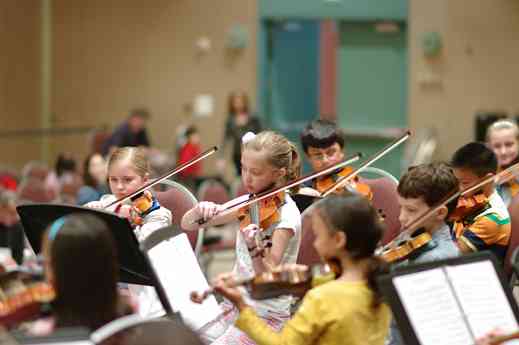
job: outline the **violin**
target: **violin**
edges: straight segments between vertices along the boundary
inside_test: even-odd
[[[478,191],[484,186],[489,183],[497,183],[501,180],[503,176],[508,175],[519,168],[519,162],[505,170],[493,176],[488,177],[481,180],[474,185],[459,191],[450,193],[445,199],[418,217],[405,227],[395,239],[387,244],[377,249],[376,254],[380,256],[387,262],[391,263],[406,259],[411,254],[424,246],[432,240],[430,234],[418,231],[421,224],[432,216],[437,213],[439,209],[452,202],[457,200],[457,205],[461,207],[457,215],[463,215],[468,212],[471,214],[478,208],[486,207],[487,197],[483,194],[479,193],[472,195],[473,193]]]
[[[10,327],[20,323],[37,317],[49,309],[49,304],[55,297],[55,293],[53,289],[44,279],[43,274],[30,271],[20,270],[15,270],[4,273],[0,275],[0,324]]]
[[[262,200],[260,200],[257,204],[258,209],[254,215],[255,210],[250,207],[243,207],[238,210],[238,219],[240,222],[240,229],[243,229],[251,223],[256,224],[262,229],[268,229],[273,224],[280,220],[280,214],[279,209],[284,204],[285,196],[285,192],[280,192],[270,197]]]
[[[129,215],[130,215],[129,219],[132,224],[136,226],[142,225],[145,215],[149,213],[153,208],[153,196],[150,191],[146,190],[140,194],[135,196],[130,199],[132,203]]]
[[[341,274],[339,265],[332,261],[330,263],[322,264],[318,264],[310,267],[296,264],[280,266],[252,277],[239,279],[229,278],[224,283],[229,287],[233,287],[244,286],[248,291],[250,295],[253,299],[259,300],[275,298],[284,295],[292,295],[300,298],[304,296],[307,291],[314,287],[333,280]],[[194,292],[191,293],[191,300],[197,303],[202,303],[204,299],[215,292],[214,286],[201,294]]]
[[[272,197],[280,193],[290,189],[312,179],[329,174],[334,171],[356,161],[362,156],[359,152],[357,154],[329,167],[321,169],[312,173],[289,182],[281,187],[270,189],[248,198],[243,198],[243,196],[236,198],[226,203],[227,206],[219,213],[227,212],[238,211],[242,208]],[[193,224],[203,225],[207,222],[202,218],[194,221]]]
[[[354,178],[361,172],[384,156],[386,154],[407,140],[411,135],[410,131],[406,131],[406,132],[394,141],[386,146],[381,150],[375,154],[369,159],[362,164],[361,166],[342,177],[335,183],[324,190],[321,194],[322,197],[325,197],[339,189],[344,187],[348,184],[352,184]]]
[[[471,196],[467,196],[459,197],[457,203],[455,210],[449,215],[449,219],[453,221],[460,221],[466,218],[471,215],[478,213],[486,207],[488,203],[488,199],[486,195],[481,192],[477,194]]]
[[[315,188],[320,194],[330,188],[334,186],[337,182],[337,178],[343,177],[352,174],[354,169],[351,167],[346,167],[337,173],[315,181]],[[373,195],[369,185],[361,182],[357,174],[342,187],[352,192],[359,194],[365,197],[369,200],[373,200]],[[342,188],[340,189],[335,189],[334,191],[335,193],[340,192]]]

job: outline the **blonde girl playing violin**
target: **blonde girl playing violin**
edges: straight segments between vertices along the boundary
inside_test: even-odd
[[[281,193],[265,203],[259,202],[262,208],[267,204],[275,208],[274,212],[260,220],[260,224],[254,224],[246,216],[247,210],[229,212],[223,211],[224,206],[208,202],[201,202],[185,214],[182,220],[182,229],[194,230],[201,226],[196,221],[202,218],[205,222],[203,226],[219,225],[241,220],[236,242],[236,261],[233,272],[240,276],[251,276],[267,271],[280,264],[296,263],[301,237],[300,231],[301,227],[300,212],[288,193]],[[242,154],[241,159],[243,184],[249,193],[256,194],[283,184],[298,177],[300,172],[300,161],[295,145],[279,134],[266,130],[256,135],[249,133],[244,136],[242,143]],[[245,334],[232,326],[238,313],[231,303],[227,301],[221,304],[225,316],[203,327],[201,334],[207,341],[216,344],[254,344]],[[260,317],[276,330],[280,329],[283,323],[289,319],[291,298],[287,296],[261,301],[252,301],[245,295],[246,299]]]
[[[134,192],[148,182],[150,168],[148,159],[144,150],[136,147],[124,147],[115,149],[108,160],[108,183],[113,194],[103,195],[99,201],[94,201],[84,205],[88,207],[106,209],[130,220],[139,243],[143,241],[154,231],[172,224],[171,211],[161,206],[153,195],[148,191],[143,192],[150,198],[149,207],[139,209],[139,205],[128,201],[122,204],[114,205],[107,209],[105,207],[114,201],[122,198]],[[140,315],[148,317],[160,315],[164,311],[153,287],[129,284],[128,288],[137,301]]]
[[[107,167],[108,171],[108,181],[110,189],[113,194],[109,194],[103,195],[99,201],[94,201],[86,204],[85,207],[98,208],[104,208],[114,201],[122,198],[134,192],[148,182],[150,169],[148,160],[144,150],[136,147],[122,147],[115,150],[110,156]],[[149,208],[144,210],[139,208],[137,204],[132,205],[130,201],[118,205],[114,205],[107,209],[123,217],[128,218],[134,227],[134,231],[139,241],[142,241],[154,231],[172,224],[172,216],[170,211],[159,204],[155,197],[152,196],[150,192],[144,192],[148,198],[150,198]]]
[[[312,288],[306,294],[300,307],[291,320],[286,323],[280,332],[273,332],[258,316],[240,290],[226,284],[228,276],[222,275],[214,285],[216,291],[223,295],[235,304],[240,313],[235,325],[247,334],[258,345],[333,345],[337,344],[352,345],[383,345],[388,331],[390,316],[389,308],[381,301],[382,297],[376,284],[377,275],[385,271],[385,264],[373,255],[384,231],[377,213],[365,198],[357,195],[344,196],[332,195],[315,203],[312,215],[312,230],[315,235],[314,246],[323,260],[339,262],[342,271],[338,278]]]

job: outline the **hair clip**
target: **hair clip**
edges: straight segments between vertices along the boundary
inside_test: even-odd
[[[256,134],[250,131],[246,133],[242,136],[241,142],[242,140],[242,144],[246,144],[248,142],[252,140],[256,137]]]
[[[61,217],[59,218],[53,222],[50,228],[48,237],[50,240],[54,240],[57,235],[59,231],[63,225],[66,219],[65,217]]]

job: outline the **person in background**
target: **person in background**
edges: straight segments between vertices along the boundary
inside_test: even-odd
[[[498,163],[498,172],[507,168],[519,162],[519,129],[516,123],[510,120],[499,120],[491,125],[487,130],[487,137],[486,135],[487,144],[496,156]],[[497,186],[496,190],[508,207],[513,197],[519,193],[519,182],[517,178],[513,178],[513,179]]]
[[[23,260],[24,240],[24,232],[16,210],[17,197],[15,192],[8,190],[0,190],[0,247],[7,248],[10,252],[10,256],[14,259],[17,264],[21,264]]]
[[[252,115],[249,106],[249,100],[247,94],[243,92],[232,92],[228,98],[228,116],[225,124],[225,128],[221,146],[220,147],[220,153],[221,157],[217,164],[220,171],[225,170],[225,159],[226,145],[231,141],[232,149],[232,160],[235,170],[237,176],[241,176],[241,139],[245,133],[249,132],[258,133],[263,129],[258,118]]]
[[[200,136],[196,127],[191,125],[186,131],[186,142],[181,148],[179,152],[178,160],[177,164],[180,165],[185,163],[194,158],[201,153]],[[197,179],[201,177],[202,171],[202,162],[197,163],[192,165],[179,173],[178,178],[180,183],[194,191],[196,185]]]
[[[120,147],[129,147],[140,146],[149,147],[150,143],[146,128],[146,123],[150,117],[149,110],[142,108],[137,108],[130,111],[129,117],[113,131],[112,135],[107,139],[102,148],[102,153],[104,156],[108,155],[113,148]]]
[[[77,205],[83,205],[89,202],[99,200],[101,196],[109,192],[107,185],[107,169],[106,162],[102,155],[98,153],[93,153],[88,155],[83,164],[83,179],[84,185],[79,190],[77,196]]]

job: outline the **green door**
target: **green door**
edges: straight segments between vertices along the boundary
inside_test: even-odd
[[[340,45],[338,53],[338,97],[337,101],[338,121],[347,134],[346,150],[349,154],[359,151],[367,155],[373,154],[389,143],[395,135],[394,128],[407,128],[407,50],[405,25],[397,25],[389,32],[376,29],[375,23],[348,23],[344,22],[340,25]],[[373,165],[394,174],[398,178],[401,172],[400,164],[403,153],[403,144]]]

